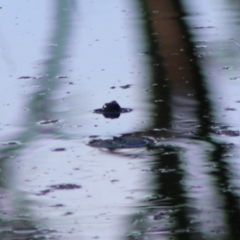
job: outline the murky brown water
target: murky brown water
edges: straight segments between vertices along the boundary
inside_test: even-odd
[[[134,239],[139,240],[152,239],[204,239],[239,240],[240,210],[239,153],[240,135],[239,112],[240,102],[239,93],[239,16],[239,3],[226,1],[157,1],[153,0],[139,1],[86,1],[34,1],[20,0],[14,3],[3,0],[0,7],[0,58],[2,83],[0,105],[1,109],[0,168],[0,239],[71,239]],[[116,100],[121,107],[120,111],[94,113],[94,109],[101,109],[104,104]],[[121,109],[131,109],[125,112]]]

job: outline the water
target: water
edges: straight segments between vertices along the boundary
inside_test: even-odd
[[[239,231],[239,130],[239,53],[239,4],[225,1],[196,2],[192,1],[108,1],[104,4],[98,1],[48,1],[34,2],[22,0],[13,4],[9,1],[2,1],[0,12],[1,23],[0,30],[0,58],[2,83],[0,104],[2,113],[0,123],[1,135],[0,144],[1,164],[0,187],[0,233],[1,239],[170,239],[239,239]],[[115,99],[122,107],[134,110],[112,119],[92,112]],[[111,145],[111,138],[119,141],[124,148],[102,148],[102,142]],[[91,147],[90,142],[100,138],[98,146]]]

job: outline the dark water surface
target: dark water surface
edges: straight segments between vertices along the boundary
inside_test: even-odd
[[[239,69],[240,49],[240,1],[145,0],[87,1],[70,1],[56,0],[34,1],[20,0],[15,2],[3,0],[0,7],[0,38],[1,92],[0,105],[1,109],[0,130],[0,239],[22,240],[29,239],[87,239],[176,240],[201,239],[238,240],[240,236],[240,151],[240,123],[239,119],[240,101],[240,73]],[[97,114],[93,111],[114,100],[122,107],[133,111],[111,115]]]

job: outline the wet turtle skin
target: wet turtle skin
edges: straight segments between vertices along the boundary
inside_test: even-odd
[[[121,108],[120,106],[116,101],[112,101],[112,102],[107,103],[103,105],[102,110],[104,112],[121,112]]]
[[[96,109],[95,108],[94,113],[102,114],[107,118],[113,118],[111,119],[117,118],[119,117],[121,113],[127,113],[132,111],[132,109],[128,108],[121,108],[117,101],[111,101],[113,102],[105,103],[101,109]]]

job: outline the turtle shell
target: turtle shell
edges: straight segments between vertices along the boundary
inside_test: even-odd
[[[139,148],[147,146],[152,142],[151,140],[145,137],[131,136],[124,136],[120,137],[113,137],[113,139],[101,140],[103,139],[95,139],[89,142],[88,145],[92,147],[101,148],[114,149],[133,148]]]

